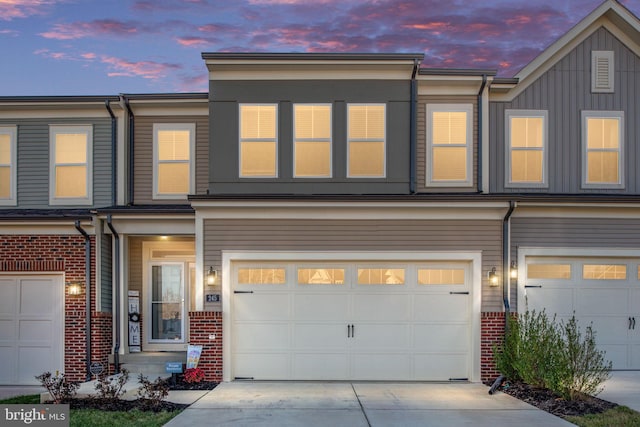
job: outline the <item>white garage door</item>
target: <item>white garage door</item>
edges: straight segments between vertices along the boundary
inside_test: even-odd
[[[445,380],[470,378],[471,372],[471,308],[470,263],[377,263],[299,263],[259,264],[237,263],[233,265],[232,346],[233,377],[259,379],[327,380]]]
[[[540,311],[544,308],[548,314],[557,314],[559,320],[565,320],[571,317],[574,312],[582,328],[592,324],[596,334],[596,342],[599,348],[606,351],[606,358],[612,361],[614,369],[640,369],[640,272],[638,259],[628,259],[535,257],[527,259],[526,281],[523,282],[521,293],[529,310]]]
[[[0,385],[16,385],[38,384],[34,377],[46,371],[53,372],[63,370],[63,302],[64,294],[61,276],[36,275],[32,276],[0,276]]]

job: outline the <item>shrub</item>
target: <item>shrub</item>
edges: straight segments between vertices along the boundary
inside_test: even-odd
[[[65,377],[64,373],[60,374],[56,373],[55,377],[49,372],[44,372],[44,373],[35,377],[40,382],[43,387],[45,387],[53,399],[54,403],[58,404],[74,397],[79,387],[79,384],[67,381]]]
[[[160,408],[162,402],[167,396],[169,391],[169,387],[164,380],[159,377],[153,382],[150,381],[141,373],[138,378],[141,385],[137,392],[138,399],[144,404],[142,405],[155,409]]]
[[[106,375],[99,377],[94,388],[97,392],[97,398],[108,400],[117,400],[127,391],[123,388],[129,378],[129,373],[126,369],[122,369],[120,373],[110,377]]]
[[[204,372],[202,369],[198,368],[189,368],[185,370],[184,377],[185,382],[190,383],[198,383],[204,380],[205,376]]]

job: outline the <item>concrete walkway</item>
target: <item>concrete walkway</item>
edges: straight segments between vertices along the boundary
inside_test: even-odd
[[[456,383],[393,383],[293,382],[234,382],[224,383],[205,395],[166,425],[170,427],[191,426],[195,425],[284,427],[291,426],[320,427],[417,426],[469,426],[478,427],[502,425],[569,426],[572,424],[502,393],[488,396],[488,388],[480,384]]]
[[[640,371],[612,371],[611,378],[604,383],[604,390],[596,397],[612,402],[623,405],[640,412]]]

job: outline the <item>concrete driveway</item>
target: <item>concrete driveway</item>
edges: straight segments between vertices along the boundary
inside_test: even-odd
[[[640,371],[612,371],[611,378],[604,383],[604,390],[596,397],[612,402],[623,405],[640,412]]]
[[[416,383],[272,382],[232,382],[222,384],[204,396],[167,424],[170,427],[207,425],[224,426],[268,426],[279,427],[296,426],[315,427],[422,426],[471,426],[478,427],[504,425],[568,426],[572,424],[502,393],[488,396],[488,388],[480,384],[458,383]]]

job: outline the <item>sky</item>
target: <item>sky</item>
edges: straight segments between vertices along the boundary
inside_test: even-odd
[[[262,0],[0,0],[0,96],[101,95],[148,93],[207,92],[207,72],[201,52],[361,52],[424,53],[423,67],[476,68],[497,70],[499,76],[511,77],[600,4],[601,0]],[[640,15],[640,0],[620,0],[633,14]]]

